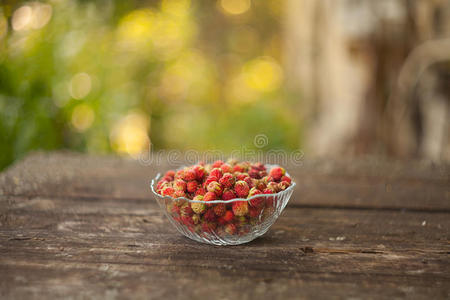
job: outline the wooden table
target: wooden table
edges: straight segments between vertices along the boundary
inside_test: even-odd
[[[166,170],[167,165],[145,166],[133,161],[110,157],[97,157],[58,152],[49,154],[35,153],[10,168],[0,176],[0,299],[40,298],[139,298],[254,299],[345,298],[362,299],[399,297],[433,299],[450,297],[450,227],[449,166],[417,162],[404,163],[371,159],[360,160],[314,161],[305,160],[302,166],[288,167],[298,185],[287,208],[265,236],[245,245],[224,247],[201,244],[190,240],[177,233],[164,217],[148,189],[149,180],[156,172]]]

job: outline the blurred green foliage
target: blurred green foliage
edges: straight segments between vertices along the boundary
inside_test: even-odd
[[[230,151],[242,146],[253,147],[253,136],[264,133],[270,139],[267,148],[296,149],[299,145],[299,122],[296,112],[296,105],[284,87],[284,76],[281,64],[281,1],[239,1],[233,0],[203,1],[173,0],[155,1],[89,1],[56,0],[44,2],[7,1],[0,9],[0,170],[31,150],[65,148],[94,153],[114,152],[132,156],[148,148],[149,142],[154,150],[172,148],[201,150],[218,149]]]

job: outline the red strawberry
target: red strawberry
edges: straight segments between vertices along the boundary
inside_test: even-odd
[[[289,183],[290,185],[291,183],[291,178],[285,175],[285,177],[284,175],[281,179],[281,181],[285,181]]]
[[[262,162],[256,162],[258,163],[254,163],[251,167],[258,170],[259,171],[265,171],[266,169],[264,165],[265,164],[260,163]]]
[[[267,188],[272,190],[275,193],[279,191],[280,191],[278,184],[275,182],[270,182],[267,184]]]
[[[201,226],[202,231],[206,233],[209,233],[214,231],[217,226],[216,223],[208,222],[203,222]]]
[[[187,183],[186,188],[189,193],[195,193],[197,189],[198,185],[197,181],[193,180]]]
[[[196,165],[193,169],[196,174],[196,179],[200,181],[206,176],[206,172],[205,168],[201,165]]]
[[[180,179],[178,179],[174,181],[173,186],[175,190],[182,191],[184,192],[186,189],[186,182]]]
[[[227,210],[224,215],[223,217],[222,217],[225,222],[229,222],[233,220],[234,216],[234,213],[232,211],[228,210]]]
[[[209,201],[213,201],[217,199],[216,194],[213,192],[207,192],[204,196],[203,201],[207,202]]]
[[[278,186],[281,191],[287,189],[290,185],[290,183],[286,181],[281,181],[278,185]]]
[[[235,174],[236,178],[236,180],[244,180],[248,175],[245,173],[236,172]]]
[[[262,208],[254,207],[249,207],[249,215],[251,218],[255,218],[258,217],[262,210]]]
[[[265,200],[265,198],[263,197],[258,197],[256,198],[252,198],[254,199],[249,200],[251,206],[255,207],[259,207],[263,205]],[[263,193],[259,190],[255,188],[252,188],[249,192],[248,198],[249,197],[250,197],[261,194]]]
[[[225,163],[221,165],[220,168],[221,169],[223,173],[232,173],[233,171],[233,169],[229,164]]]
[[[177,171],[176,172],[174,178],[177,179],[183,179],[184,175],[184,171],[185,170],[181,169]]]
[[[180,213],[180,207],[176,205],[173,205],[171,208],[171,210],[172,214],[177,215],[181,214]]]
[[[215,168],[213,169],[212,169],[209,175],[210,177],[214,177],[218,179],[220,179],[222,177],[223,173],[221,169],[219,168]]]
[[[164,176],[167,177],[171,177],[173,179],[175,175],[175,171],[171,170],[168,170],[165,174]]]
[[[215,214],[220,217],[221,216],[223,216],[226,212],[226,208],[225,204],[221,203],[219,203],[215,205],[213,209]]]
[[[243,167],[239,164],[237,164],[233,166],[233,172],[238,172],[243,173],[245,171]]]
[[[199,187],[195,192],[195,196],[199,195],[203,195],[202,196],[206,194],[207,190],[202,187]]]
[[[237,181],[235,185],[234,189],[238,197],[245,198],[247,197],[249,191],[249,187],[247,183],[244,181]]]
[[[219,179],[217,177],[213,176],[210,175],[210,177],[209,175],[203,183],[203,187],[206,188],[207,188],[207,187],[210,183],[215,181],[219,181]]]
[[[219,160],[215,161],[212,165],[212,168],[220,168],[222,164],[223,164],[225,163],[221,160]]]
[[[254,185],[253,178],[249,177],[251,176],[246,176],[244,179],[244,180],[247,184],[249,187],[250,188],[252,188]]]
[[[173,196],[173,195],[175,191],[173,188],[168,186],[168,187],[163,188],[162,191],[162,195],[165,196]]]
[[[230,200],[236,198],[236,195],[233,190],[229,189],[225,189],[223,192],[222,197],[223,200]]]
[[[245,216],[248,212],[248,205],[247,201],[235,201],[237,202],[233,202],[232,208],[235,216]]]
[[[269,175],[274,178],[275,181],[280,181],[281,179],[285,174],[285,170],[281,167],[275,167],[270,170]]]
[[[225,226],[225,229],[224,229],[227,234],[232,235],[236,234],[237,230],[236,226],[234,224],[230,223]]]
[[[191,216],[186,215],[182,215],[181,218],[182,223],[187,226],[190,227],[188,226],[193,226],[194,224],[194,222]]]
[[[222,178],[220,178],[219,182],[223,187],[230,188],[235,184],[235,177],[230,173],[227,173],[223,174]]]
[[[223,188],[221,184],[216,181],[212,181],[214,182],[209,183],[207,187],[208,192],[212,192],[216,194],[217,197],[220,197],[223,191]]]
[[[251,178],[259,179],[260,177],[259,178],[259,173],[260,171],[256,169],[252,169],[254,168],[250,169],[248,173]]]
[[[214,210],[215,209],[209,209],[205,212],[204,217],[204,219],[209,222],[214,222],[216,220],[216,216]]]
[[[186,203],[181,206],[180,211],[181,215],[193,216],[191,215],[193,215],[193,211],[189,203]]]
[[[195,180],[197,175],[196,174],[194,170],[190,169],[187,169],[184,171],[183,178],[185,181],[190,181]]]
[[[177,198],[186,197],[186,195],[184,191],[179,190],[175,190],[175,191],[172,196],[172,197]]]

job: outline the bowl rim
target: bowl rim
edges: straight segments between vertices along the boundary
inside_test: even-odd
[[[227,203],[231,203],[241,201],[249,201],[253,199],[262,197],[266,198],[271,197],[279,197],[288,193],[297,185],[291,178],[291,185],[286,189],[282,191],[272,194],[259,194],[252,196],[248,198],[235,198],[228,200],[217,200],[207,201],[208,204]],[[191,203],[206,203],[202,200],[195,200],[183,197],[174,198],[170,196],[164,196],[158,193],[154,190],[154,186],[157,182],[160,177],[161,177],[161,173],[157,173],[156,177],[151,180],[150,185],[151,190],[156,197],[163,199],[169,199],[177,201],[179,200],[183,200],[187,201]],[[271,166],[269,168],[278,167],[278,165],[267,164],[264,166]],[[286,170],[286,175],[290,177],[289,173]],[[179,169],[186,167],[187,166],[181,166]]]

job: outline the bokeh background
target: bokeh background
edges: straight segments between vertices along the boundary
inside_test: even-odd
[[[120,1],[57,0],[34,2],[3,0],[0,10],[0,170],[33,150],[68,149],[91,153],[112,153],[132,157],[149,149],[213,150],[231,151],[244,146],[252,150],[254,135],[263,134],[269,138],[265,149],[304,150],[306,156],[379,155],[403,158],[423,158],[441,161],[450,161],[449,121],[450,67],[450,5],[448,1],[358,0],[206,0]]]

